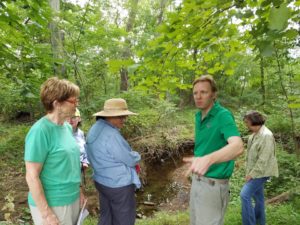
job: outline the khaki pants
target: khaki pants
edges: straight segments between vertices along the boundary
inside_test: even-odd
[[[61,225],[72,225],[76,224],[79,215],[80,209],[80,204],[79,197],[75,202],[69,205],[63,206],[51,207],[51,208],[59,220]],[[42,218],[40,213],[37,207],[31,206],[30,205],[30,209],[33,220],[35,225],[42,225]]]
[[[222,184],[218,182],[211,182],[207,179],[203,180],[199,180],[197,175],[193,175],[192,180],[192,184],[190,196],[190,225],[224,225],[224,216],[229,200],[229,184]]]

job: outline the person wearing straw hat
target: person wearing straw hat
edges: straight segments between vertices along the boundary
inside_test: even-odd
[[[135,189],[142,187],[135,167],[141,159],[140,153],[132,150],[128,143],[121,134],[119,130],[123,127],[127,117],[131,115],[138,115],[129,111],[125,100],[120,98],[114,98],[105,101],[103,110],[94,114],[96,121],[87,134],[87,151],[88,159],[93,170],[93,177],[96,188],[99,194],[100,212],[98,225],[133,225],[135,222],[136,212]]]

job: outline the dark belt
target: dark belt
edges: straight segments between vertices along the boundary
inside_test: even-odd
[[[197,180],[198,181],[202,181],[211,185],[212,186],[214,186],[216,184],[227,184],[229,183],[229,179],[218,179],[205,177],[203,176],[195,175]]]

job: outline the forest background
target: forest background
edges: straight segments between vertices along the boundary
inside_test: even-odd
[[[105,100],[114,97],[121,97],[126,99],[131,110],[139,112],[139,116],[130,118],[123,132],[133,146],[141,152],[147,172],[151,173],[154,164],[162,164],[162,158],[168,160],[179,159],[193,140],[193,119],[194,109],[191,88],[193,80],[203,74],[212,74],[218,83],[220,102],[234,113],[240,130],[245,140],[248,133],[242,122],[242,115],[252,108],[267,115],[267,126],[275,133],[281,175],[267,186],[267,197],[274,200],[277,204],[268,205],[269,224],[299,224],[300,218],[300,164],[299,160],[300,146],[300,1],[292,0],[140,0],[87,0],[83,5],[61,0],[1,0],[0,5],[0,135],[0,167],[3,175],[0,179],[1,194],[0,207],[0,220],[10,223],[30,223],[28,211],[22,199],[25,191],[23,152],[24,138],[32,123],[44,114],[39,98],[39,86],[48,78],[54,76],[71,80],[81,88],[80,109],[83,119],[83,130],[87,131],[93,121],[92,114],[100,110]],[[226,220],[228,225],[240,224],[240,203],[237,194],[243,183],[244,155],[238,161],[238,167],[233,178],[233,197]],[[184,211],[173,214],[161,212],[153,219],[142,219],[138,224],[188,224],[188,212]]]

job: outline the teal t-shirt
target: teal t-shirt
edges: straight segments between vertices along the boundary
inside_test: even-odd
[[[241,136],[236,126],[233,116],[230,111],[223,107],[222,107],[217,101],[202,121],[201,119],[202,115],[201,111],[196,113],[195,118],[195,141],[194,156],[203,156],[218,150],[228,144],[227,141],[228,138],[234,136]],[[233,171],[234,167],[234,160],[229,160],[231,161],[215,164],[210,167],[205,175],[207,177],[215,178],[220,179],[226,179],[230,177]]]
[[[24,157],[25,161],[39,163],[43,164],[42,169],[40,174],[40,178],[49,207],[60,206],[71,204],[79,197],[80,191],[80,153],[79,148],[72,134],[72,127],[66,122],[62,125],[58,125],[52,122],[45,117],[43,117],[32,126],[25,139],[25,153]],[[28,201],[30,205],[35,206],[31,193],[29,191]]]

